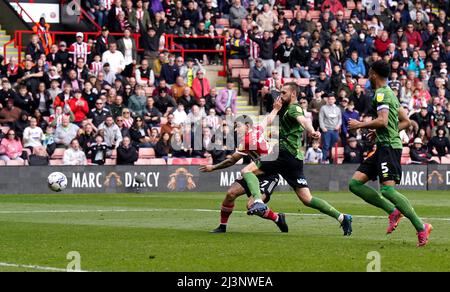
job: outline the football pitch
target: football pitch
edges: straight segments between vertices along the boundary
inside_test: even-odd
[[[276,211],[286,212],[290,232],[282,235],[274,223],[245,213],[245,200],[242,196],[236,203],[236,208],[230,219],[227,234],[210,234],[209,231],[218,226],[220,204],[223,198],[223,193],[150,193],[128,194],[75,195],[60,193],[45,195],[0,195],[0,271],[64,271],[73,259],[79,259],[79,269],[86,271],[307,271],[366,271],[371,264],[373,252],[378,252],[381,271],[450,271],[450,196],[448,192],[433,192],[405,191],[419,215],[435,226],[429,245],[423,248],[416,248],[417,235],[408,220],[403,219],[395,233],[386,236],[387,216],[349,193],[315,193],[320,197],[327,200],[340,210],[353,215],[353,236],[344,238],[337,222],[302,205],[293,193],[279,193],[275,192],[269,205]]]

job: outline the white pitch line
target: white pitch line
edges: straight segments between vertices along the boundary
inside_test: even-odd
[[[66,269],[51,267],[35,265],[26,265],[20,264],[6,263],[0,262],[0,267],[5,267],[24,268],[38,270],[46,271],[61,272],[88,272],[90,271],[80,270],[71,270],[69,271]]]
[[[112,209],[74,210],[0,210],[0,214],[23,214],[46,213],[50,214],[55,213],[124,213],[131,212],[129,213],[140,212],[153,212],[176,211],[181,211],[204,212],[212,212],[216,213],[221,211],[217,210],[207,209],[191,209],[169,208],[152,208],[148,209]],[[352,215],[353,218],[374,219],[386,219],[388,216],[362,215]],[[328,216],[323,214],[312,214],[290,213],[283,213],[290,216],[318,217],[322,217]],[[450,221],[450,218],[423,217],[421,218],[425,220],[440,221]],[[235,211],[233,213],[246,214],[246,211]]]

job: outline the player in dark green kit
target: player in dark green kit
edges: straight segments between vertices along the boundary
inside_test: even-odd
[[[389,216],[389,225],[387,231],[388,234],[392,233],[396,228],[401,218],[404,216],[408,218],[417,230],[418,240],[418,246],[422,246],[426,245],[432,228],[431,224],[424,224],[415,212],[407,198],[395,189],[395,185],[401,182],[401,167],[402,143],[399,134],[400,131],[409,127],[410,123],[409,119],[394,93],[386,83],[389,73],[389,65],[383,61],[378,61],[373,63],[369,71],[369,78],[373,89],[375,89],[375,94],[372,105],[375,118],[371,121],[367,122],[361,122],[354,120],[350,120],[349,127],[354,130],[361,128],[373,129],[376,130],[376,140],[377,150],[360,165],[349,184],[350,191],[361,198],[368,203],[377,207],[385,211]],[[381,185],[380,193],[365,184],[370,180],[375,180],[379,178]]]
[[[260,200],[261,196],[257,175],[265,175],[280,174],[294,190],[302,203],[309,207],[316,209],[325,214],[339,221],[346,237],[352,234],[352,217],[338,211],[326,201],[311,195],[306,178],[303,173],[303,163],[304,155],[302,151],[302,138],[304,130],[315,139],[320,139],[320,132],[315,131],[310,121],[305,118],[303,110],[298,103],[297,99],[299,92],[299,88],[296,83],[292,82],[284,85],[281,91],[281,98],[284,105],[278,114],[280,123],[279,136],[279,154],[276,160],[272,161],[267,161],[261,160],[255,163],[251,163],[241,171],[242,175],[246,182],[250,191],[255,199],[255,203],[249,208],[248,215],[263,214],[268,207]]]

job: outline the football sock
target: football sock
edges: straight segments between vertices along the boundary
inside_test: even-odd
[[[260,185],[259,181],[257,177],[254,173],[251,172],[243,174],[244,181],[245,180],[252,195],[255,199],[255,201],[258,200],[262,200],[262,197],[260,189]]]
[[[232,213],[234,208],[234,204],[230,205],[226,205],[222,204],[221,208],[220,217],[220,224],[222,225],[226,225],[228,221],[230,216]]]
[[[270,208],[263,214],[265,215],[261,216],[262,218],[270,220],[276,222],[278,221],[278,215],[275,211],[274,213]]]
[[[314,196],[308,205],[306,206],[316,209],[321,212],[338,220],[341,213],[338,211],[332,206],[327,202],[319,198],[315,197]]]
[[[395,210],[395,206],[392,203],[382,196],[374,189],[357,180],[352,179],[349,184],[349,188],[351,192],[359,197],[368,203],[385,211],[389,216]]]
[[[381,191],[382,195],[394,204],[397,209],[406,217],[411,221],[417,231],[424,231],[424,225],[421,219],[418,217],[408,199],[403,195],[395,190],[394,186],[382,186]]]

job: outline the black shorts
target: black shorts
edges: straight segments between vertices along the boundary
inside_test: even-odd
[[[264,175],[258,176],[258,180],[260,181],[260,187],[261,193],[265,195],[264,203],[268,203],[269,202],[272,194],[279,182],[279,175],[277,174],[275,175]],[[240,184],[244,189],[246,193],[247,197],[251,197],[252,195],[245,180],[241,178],[235,181],[235,182]]]
[[[257,164],[259,168],[265,175],[269,175],[280,174],[287,182],[293,189],[300,188],[308,188],[308,184],[303,172],[303,161],[296,158],[289,152],[280,148],[279,153],[277,160],[271,161],[262,161]]]
[[[401,161],[402,149],[394,149],[388,146],[384,146],[377,148],[376,152],[362,162],[357,171],[361,172],[365,174],[372,180],[377,180],[378,177],[381,183],[382,182],[394,180],[398,184],[400,183],[401,179],[402,172],[401,167]]]

